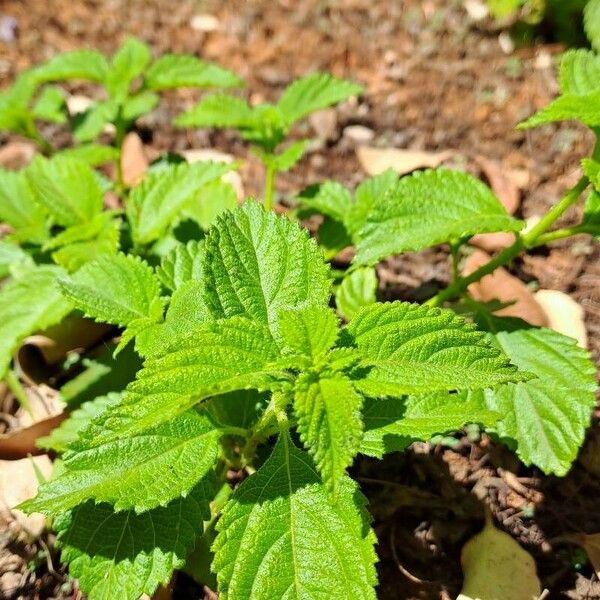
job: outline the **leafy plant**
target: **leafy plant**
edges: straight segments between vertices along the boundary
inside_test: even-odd
[[[243,138],[253,144],[266,169],[266,177],[264,199],[265,208],[272,207],[274,179],[277,172],[290,170],[303,155],[306,147],[305,141],[299,141],[290,145],[284,150],[277,152],[277,148],[284,140],[293,125],[311,113],[335,104],[361,92],[363,87],[348,81],[337,79],[327,74],[316,73],[296,80],[284,90],[277,104],[262,103],[252,107],[243,100],[234,96],[223,94],[206,96],[197,106],[176,118],[176,124],[183,127],[216,127],[237,129]]]

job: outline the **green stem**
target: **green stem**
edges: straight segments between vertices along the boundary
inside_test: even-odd
[[[275,170],[272,166],[268,165],[266,167],[265,189],[264,196],[264,208],[271,211],[273,203],[273,193],[275,173]]]
[[[127,125],[122,116],[122,108],[120,105],[114,122],[116,130],[115,137],[115,145],[119,151],[119,155],[117,161],[116,185],[115,185],[117,193],[120,195],[124,193],[126,188],[123,180],[122,161],[123,142],[127,131]]]
[[[560,229],[540,235],[535,242],[535,246],[543,245],[549,243],[549,242],[566,238],[580,234],[598,234],[600,230],[599,226],[589,225],[579,225]]]
[[[495,270],[495,269],[508,263],[523,250],[540,245],[543,236],[548,228],[552,226],[562,215],[565,211],[577,201],[589,182],[587,177],[582,177],[574,187],[565,194],[561,200],[546,213],[539,222],[527,233],[518,237],[512,245],[506,248],[496,256],[468,276],[458,278],[450,286],[433,297],[424,304],[431,306],[439,306],[444,302],[460,295],[473,283],[478,281]]]
[[[5,380],[9,388],[23,409],[32,417],[34,417],[33,410],[26,392],[16,374],[12,370],[8,370],[5,377]]]
[[[450,244],[450,248],[452,259],[452,278],[454,282],[460,279],[459,267],[460,251],[461,243],[451,242]]]

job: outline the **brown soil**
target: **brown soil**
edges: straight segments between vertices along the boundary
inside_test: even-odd
[[[429,150],[456,150],[464,167],[476,172],[475,159],[481,156],[498,162],[504,171],[519,179],[523,200],[518,214],[524,217],[541,214],[576,180],[579,160],[591,149],[592,137],[574,123],[516,132],[515,125],[556,95],[555,62],[563,47],[541,42],[504,54],[495,29],[472,23],[458,1],[311,0],[225,0],[221,2],[138,0],[3,0],[0,14],[17,18],[16,41],[0,43],[0,75],[7,84],[17,72],[62,51],[89,46],[112,52],[127,32],[139,35],[157,51],[191,52],[231,68],[248,81],[248,92],[254,100],[276,98],[280,90],[295,77],[317,69],[361,81],[368,90],[359,103],[346,103],[336,111],[335,135],[324,141],[307,123],[299,126],[294,134],[316,138],[312,150],[293,171],[280,177],[279,188],[283,200],[310,183],[332,178],[354,187],[364,176],[354,155],[355,143],[342,133],[347,125],[363,125],[374,131],[374,145]],[[567,478],[555,479],[523,466],[506,450],[484,437],[464,435],[453,446],[417,444],[406,454],[389,456],[383,461],[360,460],[354,470],[371,502],[379,544],[380,598],[454,598],[461,587],[460,548],[483,523],[483,505],[489,506],[498,525],[515,536],[534,555],[548,598],[600,598],[600,583],[579,551],[557,539],[568,532],[600,533],[599,482],[578,463]],[[598,361],[600,357],[600,247],[584,237],[540,250],[512,265],[513,272],[534,285],[568,292],[584,306],[591,347]],[[159,151],[211,146],[248,159],[242,171],[247,194],[259,194],[262,183],[261,168],[234,133],[174,129],[170,124],[173,115],[192,105],[199,94],[183,91],[171,94],[141,125],[148,143]],[[449,280],[449,259],[443,248],[390,260],[380,267],[381,297],[421,300]],[[22,598],[72,598],[59,574],[52,592],[40,583],[34,592],[22,587]],[[195,32],[190,25],[192,15],[207,12],[219,17],[219,30],[208,33]],[[176,587],[176,597],[201,598],[203,592],[181,576]],[[63,132],[49,130],[61,144],[69,141]],[[79,85],[72,89],[92,93],[90,88]],[[563,221],[574,221],[576,208]],[[49,576],[41,568],[41,581]]]

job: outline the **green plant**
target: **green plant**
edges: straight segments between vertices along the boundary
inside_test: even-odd
[[[176,124],[185,127],[216,127],[237,129],[243,138],[253,144],[266,169],[264,204],[268,210],[272,205],[275,173],[290,170],[303,155],[305,148],[305,141],[299,141],[290,145],[284,150],[278,153],[277,148],[284,140],[293,124],[302,119],[311,113],[337,103],[361,92],[361,86],[348,81],[337,79],[327,74],[316,73],[296,80],[284,90],[277,104],[263,103],[253,107],[240,98],[223,94],[207,96],[196,107],[176,118]]]
[[[252,200],[228,211],[220,177],[231,167],[218,163],[194,164],[159,161],[123,199],[123,209],[103,210],[104,179],[83,160],[60,155],[49,159],[38,157],[22,172],[0,171],[0,220],[9,224],[12,232],[0,241],[0,273],[9,277],[0,289],[0,373],[20,393],[9,364],[23,337],[76,315],[110,325],[121,340],[110,348],[127,374],[77,409],[39,444],[62,454],[59,468],[22,509],[51,516],[64,560],[90,599],[136,599],[169,580],[174,570],[183,568],[230,599],[319,598],[374,598],[376,554],[365,498],[347,472],[358,453],[377,458],[474,423],[515,450],[524,463],[564,476],[578,453],[595,404],[596,371],[588,353],[562,334],[499,316],[468,297],[467,286],[530,247],[583,231],[600,236],[600,163],[586,159],[582,180],[526,234],[523,222],[508,215],[491,190],[468,174],[438,168],[402,178],[389,171],[364,181],[353,194],[333,181],[309,188],[300,195],[298,215],[323,214],[316,241],[293,219],[270,212],[272,186],[267,185],[264,208]],[[251,108],[236,99],[203,101],[232,121],[275,162],[283,156],[275,151],[294,121],[359,89],[317,74],[290,85],[277,105]],[[454,282],[424,305],[376,301],[376,263],[391,255],[446,242],[453,252]],[[496,231],[513,231],[516,242],[470,276],[462,278],[456,265],[472,234]],[[333,272],[326,260],[353,243],[357,254],[335,290],[337,313],[331,306]],[[549,232],[551,225],[591,186],[583,223]],[[579,71],[569,81],[587,81],[590,71]],[[458,298],[454,310],[437,306]],[[236,111],[222,110],[230,100]]]

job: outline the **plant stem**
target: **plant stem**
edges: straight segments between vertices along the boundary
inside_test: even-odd
[[[125,185],[123,180],[122,161],[123,144],[126,133],[127,125],[122,116],[122,108],[120,105],[115,120],[115,126],[116,130],[115,137],[115,145],[119,152],[118,161],[117,159],[116,188],[119,195],[125,191]]]
[[[266,165],[265,191],[264,192],[264,208],[271,211],[273,202],[273,190],[274,184],[275,170],[271,165]]]
[[[478,281],[499,267],[505,265],[518,255],[521,251],[541,244],[542,237],[546,231],[550,227],[561,217],[564,212],[578,200],[580,195],[590,182],[584,175],[572,189],[568,191],[558,203],[550,209],[534,227],[527,233],[518,237],[512,245],[506,248],[488,262],[466,277],[460,277],[447,288],[428,300],[425,304],[429,306],[439,306],[444,302],[462,294],[469,285]],[[553,232],[546,235],[551,236]],[[549,241],[547,236],[545,240]]]
[[[580,234],[598,234],[600,230],[600,226],[588,225],[578,225],[572,227],[564,228],[543,234],[538,237],[535,243],[536,246],[543,245],[549,242],[562,239]]]

